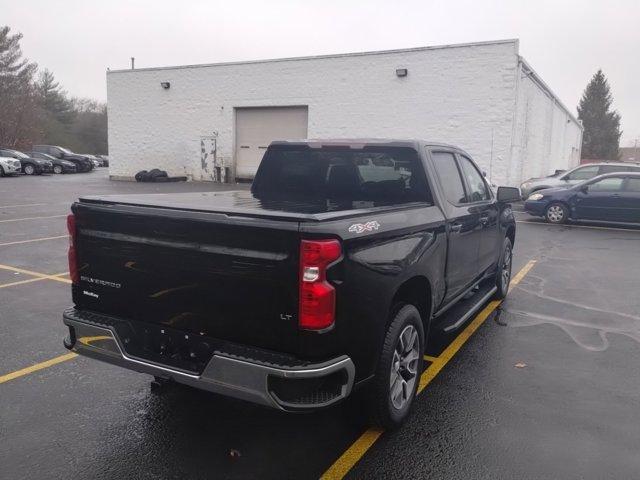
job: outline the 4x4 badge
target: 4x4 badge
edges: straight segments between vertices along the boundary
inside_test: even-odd
[[[380,226],[379,222],[375,221],[369,221],[363,224],[363,223],[352,224],[347,231],[359,234],[364,232],[368,232],[378,230]]]

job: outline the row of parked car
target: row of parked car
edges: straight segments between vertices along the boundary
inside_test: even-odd
[[[565,172],[561,171],[547,177],[530,179],[524,182],[520,188],[522,197],[525,201],[524,206],[525,211],[534,216],[543,217],[547,222],[556,224],[584,220],[594,222],[611,223],[640,224],[640,164],[617,162],[602,162],[582,165]]]
[[[109,158],[105,155],[77,154],[63,147],[48,145],[34,145],[31,151],[24,152],[9,148],[0,147],[0,176],[21,174],[30,175],[39,175],[49,173],[61,174],[66,173],[77,173],[88,172],[98,167],[109,167]]]

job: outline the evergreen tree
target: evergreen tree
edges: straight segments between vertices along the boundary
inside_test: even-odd
[[[42,121],[41,126],[42,130],[43,142],[47,144],[63,145],[67,145],[71,142],[73,138],[71,130],[75,115],[72,102],[67,97],[67,93],[63,90],[55,79],[53,73],[46,69],[41,72],[36,85],[42,112]]]
[[[611,109],[613,99],[608,82],[602,70],[598,70],[594,75],[585,90],[578,106],[578,117],[583,123],[584,128],[582,148],[582,159],[603,159],[616,160],[618,156],[619,140],[621,135],[620,126],[620,116],[617,111]]]
[[[11,34],[8,26],[0,27],[0,145],[21,148],[29,145],[38,134],[38,123],[39,123],[36,93],[33,84],[33,77],[38,66],[23,58],[20,44],[21,34]]]

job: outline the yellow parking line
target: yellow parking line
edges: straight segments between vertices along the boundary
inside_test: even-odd
[[[423,356],[424,360],[434,363],[432,362],[434,362],[438,360],[438,357],[428,356],[430,355],[425,355]]]
[[[37,282],[49,279],[50,278],[39,277],[35,277],[37,278],[33,278],[20,281],[13,282],[5,284],[0,284],[0,289],[8,287],[13,286]],[[64,272],[58,274],[52,275],[54,277],[58,277],[66,275],[68,275],[68,272]]]
[[[43,216],[29,217],[13,219],[0,220],[0,223],[4,223],[21,221],[28,220],[42,219],[57,218],[66,217],[69,215],[65,214],[63,215]]]
[[[0,384],[35,372],[74,358],[79,355],[75,353],[71,352],[54,358],[31,366],[2,376],[0,376]],[[102,340],[111,339],[114,337],[108,336],[93,336],[91,337],[82,337],[78,338],[78,341],[90,347],[92,342]]]
[[[362,457],[384,432],[382,429],[370,428],[363,433],[336,461],[319,479],[323,480],[343,479],[350,470]]]
[[[418,388],[418,394],[430,383],[488,317],[502,302],[495,300],[490,302],[438,357],[431,357],[435,359],[421,376]],[[381,435],[383,431],[371,428],[363,433],[329,468],[321,477],[322,480],[333,480],[342,479],[362,457]],[[530,260],[512,279],[511,285],[517,285],[531,269],[535,264],[537,260]]]
[[[59,236],[45,237],[26,240],[9,242],[5,243],[0,243],[0,247],[5,246],[21,244],[36,242],[56,239],[67,238],[68,238],[68,235],[63,235]]]
[[[529,260],[525,265],[512,279],[510,285],[510,290],[522,280],[533,267],[537,262],[537,260]]]
[[[78,354],[71,352],[54,358],[31,366],[2,376],[0,376],[0,384],[29,374],[49,367],[63,362],[75,358]]]
[[[9,266],[0,264],[0,269],[5,270],[11,271],[24,274],[29,275],[43,279],[47,279],[57,281],[68,284],[72,283],[70,279],[60,278],[61,275],[65,275],[66,273],[51,275],[44,274],[37,272]]]

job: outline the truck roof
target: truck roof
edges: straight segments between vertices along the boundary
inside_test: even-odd
[[[405,147],[415,148],[417,146],[437,146],[450,148],[460,150],[460,148],[450,144],[439,142],[428,141],[419,139],[404,139],[382,138],[323,138],[319,139],[276,140],[271,142],[271,145],[307,145],[313,148],[319,148],[323,146],[348,146],[354,148],[361,148],[365,146],[382,146]]]

